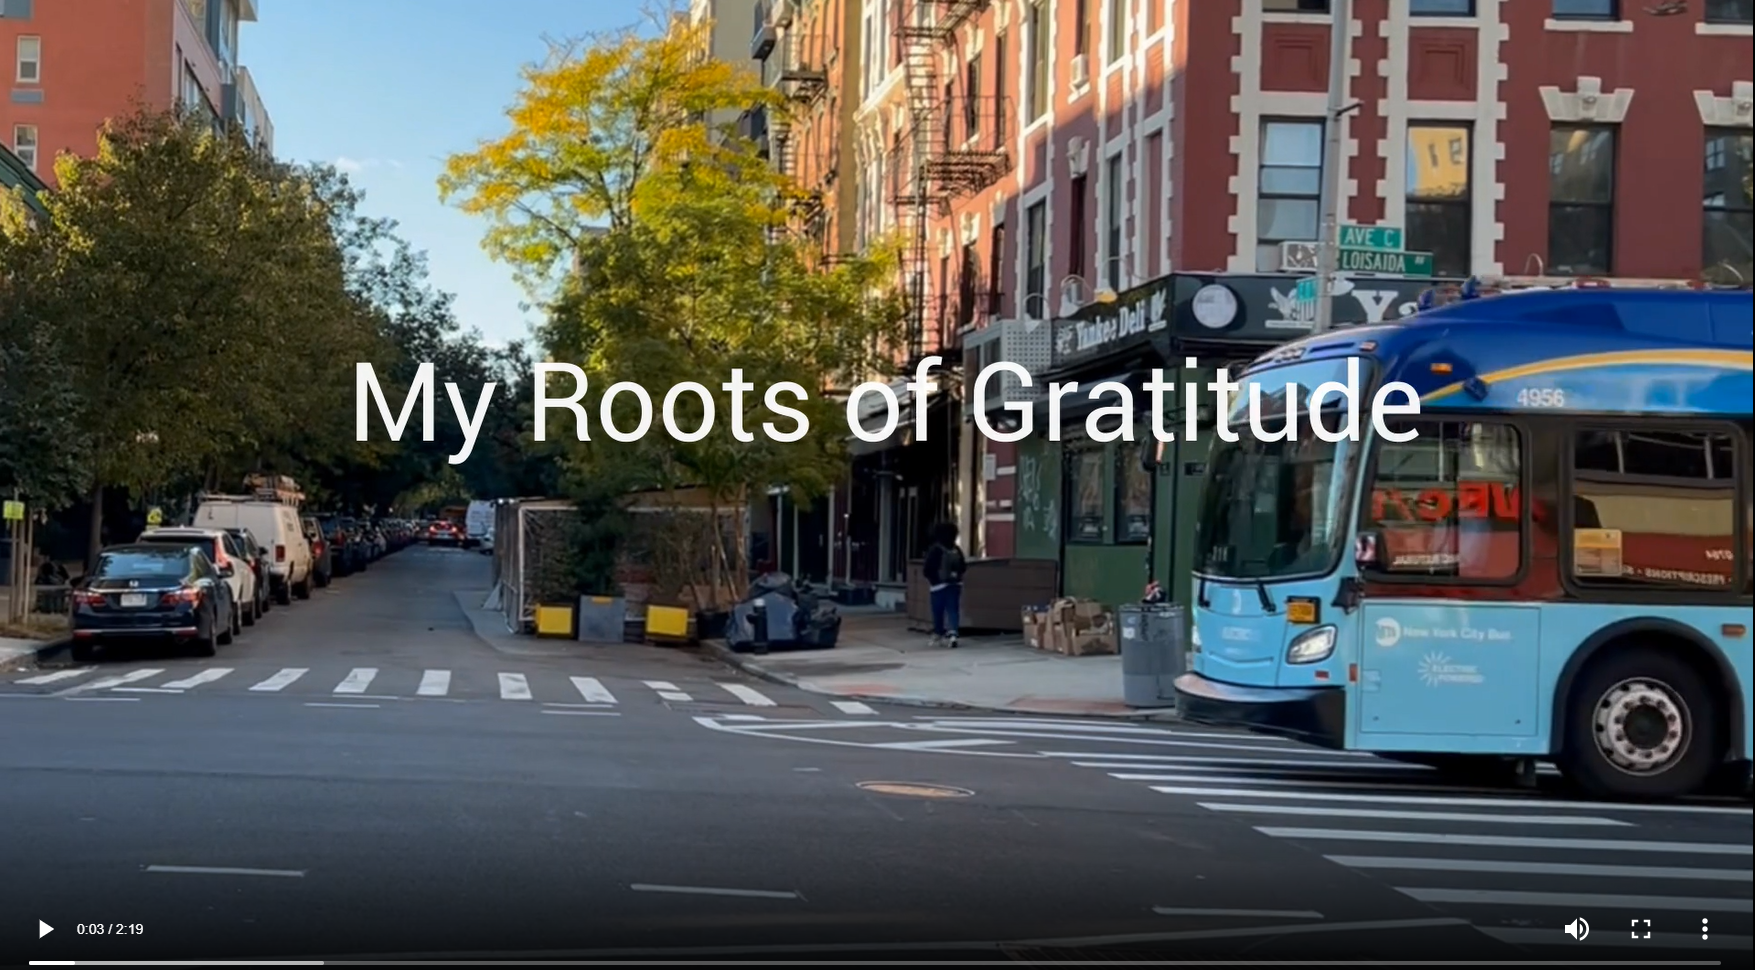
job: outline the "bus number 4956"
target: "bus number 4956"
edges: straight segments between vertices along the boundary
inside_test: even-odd
[[[1565,408],[1565,394],[1563,390],[1556,388],[1527,388],[1519,391],[1517,401],[1520,406],[1540,408]]]

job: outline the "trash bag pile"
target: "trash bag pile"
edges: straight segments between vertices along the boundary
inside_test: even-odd
[[[726,644],[737,652],[759,645],[755,620],[758,601],[764,606],[767,622],[766,642],[769,646],[783,648],[830,648],[836,645],[841,621],[836,604],[818,595],[808,583],[796,582],[788,573],[770,572],[758,578],[731,612],[725,635]]]

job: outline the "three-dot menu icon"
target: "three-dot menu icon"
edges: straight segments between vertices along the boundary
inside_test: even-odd
[[[1709,940],[1709,920],[1706,918],[1702,918],[1702,940]]]

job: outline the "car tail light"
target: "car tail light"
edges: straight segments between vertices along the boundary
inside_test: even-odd
[[[275,558],[276,562],[284,562],[286,558],[286,547],[282,544],[277,544],[275,547]]]
[[[86,591],[76,591],[73,595],[73,600],[77,605],[89,607],[100,607],[106,605],[106,597],[101,593]]]
[[[324,549],[324,543],[321,539],[313,541],[312,545],[313,549],[313,554],[317,556],[322,556]]]
[[[168,606],[174,606],[186,604],[191,605],[198,604],[202,598],[202,591],[197,588],[187,587],[165,593],[161,598],[161,604]]]

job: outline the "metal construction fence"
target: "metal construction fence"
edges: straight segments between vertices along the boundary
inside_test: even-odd
[[[512,632],[526,632],[533,627],[536,607],[543,602],[572,599],[574,586],[572,553],[577,513],[571,501],[550,499],[519,499],[504,501],[496,507],[494,562],[497,602]]]

